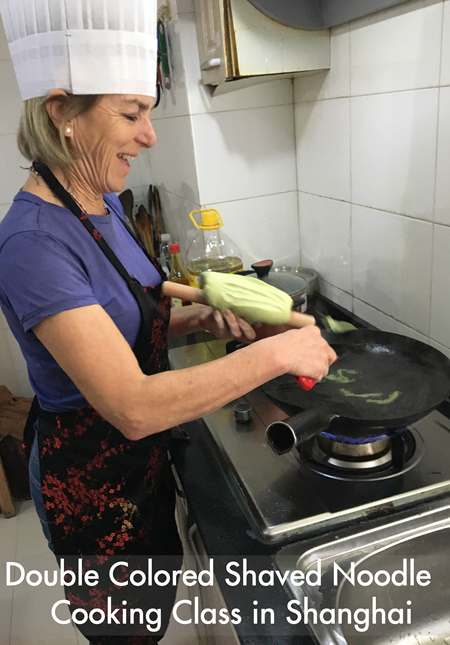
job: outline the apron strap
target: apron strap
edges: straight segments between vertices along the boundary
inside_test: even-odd
[[[119,259],[89,219],[86,213],[83,213],[75,201],[46,165],[33,163],[33,167],[45,181],[52,191],[79,220],[90,234],[104,254],[127,284],[139,307],[141,315],[141,324],[133,350],[141,368],[146,364],[151,350],[152,330],[152,320],[157,312],[159,316],[159,305],[134,277],[131,277]],[[125,222],[121,222],[126,226]]]

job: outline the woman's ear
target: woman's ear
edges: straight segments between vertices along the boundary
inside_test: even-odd
[[[49,116],[58,131],[60,130],[63,123],[66,111],[66,106],[63,100],[58,100],[58,96],[67,97],[67,93],[61,89],[52,89],[47,96],[48,101],[46,107]],[[72,132],[65,132],[65,136],[70,136]],[[67,124],[66,129],[72,129]]]

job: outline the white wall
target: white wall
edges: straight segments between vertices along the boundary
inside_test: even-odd
[[[29,166],[29,162],[19,155],[16,145],[16,132],[22,104],[11,61],[2,23],[0,18],[0,179],[0,222],[9,208],[15,195],[27,177],[27,171],[20,168]],[[33,396],[28,378],[26,366],[18,345],[7,325],[4,317],[0,309],[0,384],[6,385],[15,395],[26,396]],[[127,187],[132,188],[136,203],[145,203],[149,183],[152,183],[149,152],[143,149],[138,159],[133,162],[132,169],[127,179]]]
[[[295,151],[293,88],[291,80],[279,80],[215,97],[201,83],[193,0],[172,0],[170,4],[172,15],[169,26],[169,35],[173,69],[173,90],[164,93],[162,103],[151,115],[159,143],[150,153],[155,183],[160,185],[165,218],[168,229],[184,250],[195,229],[189,219],[189,212],[193,209],[215,207],[221,214],[225,224],[224,230],[240,245],[246,269],[254,261],[271,257],[278,263],[299,264],[298,204]]]
[[[450,0],[412,0],[396,7],[336,28],[332,32],[332,63],[330,72],[295,80],[294,86],[302,265],[315,268],[323,278],[322,291],[382,329],[404,333],[429,342],[450,355],[450,218]]]

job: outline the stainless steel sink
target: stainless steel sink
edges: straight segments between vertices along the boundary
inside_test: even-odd
[[[307,607],[317,610],[317,624],[311,624],[315,612],[310,612],[309,624],[320,645],[385,645],[389,644],[410,645],[450,645],[450,506],[437,503],[428,505],[426,511],[410,515],[400,520],[368,530],[360,529],[343,537],[327,536],[327,540],[310,541],[307,551],[301,542],[282,548],[276,556],[276,565],[282,573],[296,569],[305,575],[310,572],[310,584],[295,586],[288,577],[287,586],[292,599],[300,601],[294,606],[302,611]],[[424,586],[417,585],[417,575],[422,569],[430,574],[430,585]],[[395,582],[402,582],[406,571],[406,585],[397,586],[391,579],[396,570]],[[380,586],[374,582],[369,586],[364,586],[377,575]],[[403,624],[392,624],[402,618],[398,610],[403,610]],[[320,571],[320,584],[316,584],[317,578],[312,571]],[[373,608],[379,610],[373,623]],[[406,625],[410,609],[411,623]],[[384,610],[386,623],[381,625]],[[426,582],[424,574],[421,581]],[[350,577],[350,582],[343,573]]]

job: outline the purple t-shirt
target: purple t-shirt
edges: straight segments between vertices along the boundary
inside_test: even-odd
[[[110,316],[131,347],[135,342],[140,324],[139,308],[127,285],[74,214],[67,209],[47,202],[28,192],[20,191],[0,225],[0,305],[10,327],[21,348],[27,364],[30,381],[42,409],[59,412],[87,406],[86,400],[30,329],[46,317],[62,311],[99,303]],[[109,215],[88,215],[90,219],[130,274],[146,287],[161,283],[160,275],[119,220],[117,214],[124,218],[122,207],[115,194],[104,196],[111,210]]]

